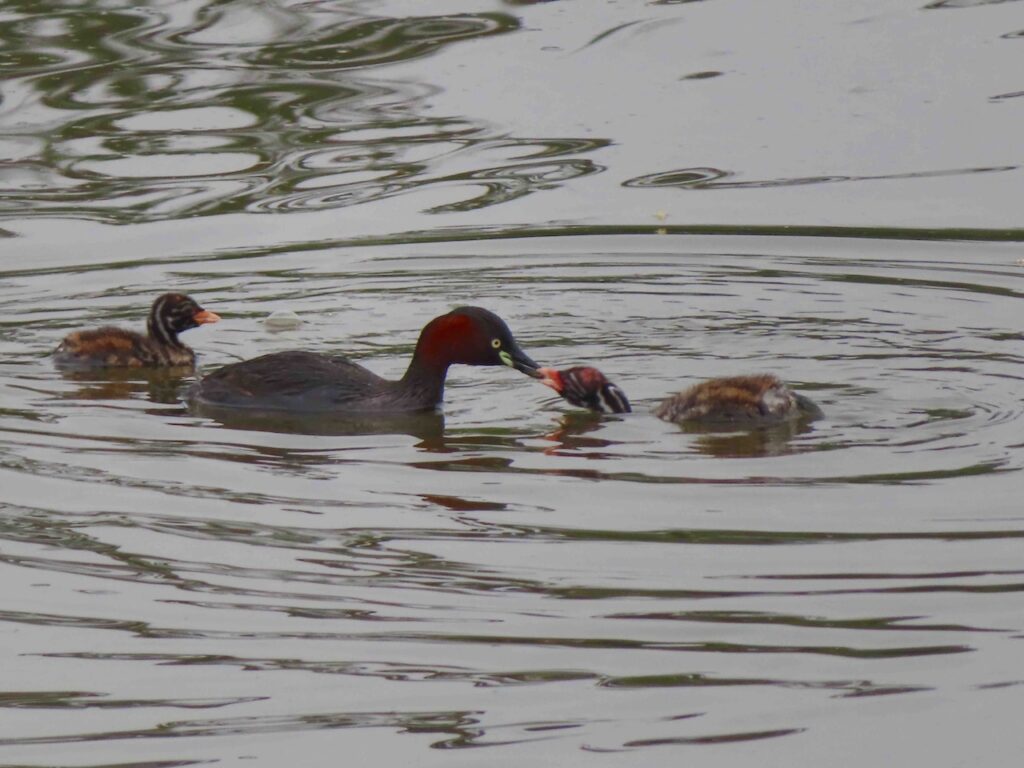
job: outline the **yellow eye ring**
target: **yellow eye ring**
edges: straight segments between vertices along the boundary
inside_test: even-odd
[[[493,338],[491,342],[491,346],[495,349],[499,349],[501,346],[501,340],[497,338]]]

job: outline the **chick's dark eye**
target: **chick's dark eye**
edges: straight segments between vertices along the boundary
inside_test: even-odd
[[[502,344],[500,339],[495,338],[491,340],[491,345],[494,349],[498,349],[500,348]]]

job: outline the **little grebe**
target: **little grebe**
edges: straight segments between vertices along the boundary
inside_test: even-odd
[[[665,399],[653,411],[654,415],[663,420],[676,423],[710,423],[744,425],[770,424],[799,418],[814,419],[823,415],[819,407],[805,396],[794,392],[783,382],[772,374],[719,378],[699,383]],[[579,367],[563,371],[547,368],[538,369],[543,383],[552,388],[570,403],[596,411],[616,413],[627,412],[631,409],[622,392],[595,368]]]
[[[314,413],[394,413],[434,409],[441,401],[448,367],[454,363],[484,366],[508,366],[535,377],[538,366],[519,347],[507,326],[497,315],[479,307],[460,307],[429,322],[421,333],[407,371],[399,381],[387,380],[342,356],[331,356],[302,351],[288,351],[270,354],[222,367],[203,378],[190,389],[187,396],[192,406],[220,408]]]
[[[154,367],[194,366],[195,352],[178,340],[178,334],[199,325],[217,322],[220,318],[214,313],[204,309],[192,298],[184,294],[169,293],[159,296],[153,303],[147,321],[147,335],[111,326],[73,332],[65,337],[54,353],[55,362],[60,368]]]

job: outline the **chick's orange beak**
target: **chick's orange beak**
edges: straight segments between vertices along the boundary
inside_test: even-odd
[[[208,310],[203,309],[193,315],[193,319],[198,325],[213,323],[217,322],[221,319],[220,316]]]
[[[541,377],[541,383],[546,385],[553,389],[560,394],[563,390],[564,386],[560,372],[556,369],[552,368],[543,367],[536,370]]]

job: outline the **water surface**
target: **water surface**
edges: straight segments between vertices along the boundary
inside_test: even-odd
[[[13,765],[337,764],[339,753],[383,765],[594,765],[1012,764],[1023,746],[1015,725],[1022,685],[1022,345],[1019,3],[864,0],[841,4],[708,2],[445,2],[395,2],[5,4],[0,19],[0,507],[1,762]],[[381,375],[400,376],[422,325],[457,304],[483,305],[505,317],[524,349],[542,364],[597,364],[629,394],[635,413],[605,418],[574,410],[537,383],[510,370],[453,368],[443,412],[397,422],[229,424],[188,412],[180,398],[193,373],[62,376],[48,355],[68,330],[106,323],[140,327],[151,298],[168,288],[188,292],[225,319],[186,334],[204,369],[284,348],[350,354]],[[774,371],[821,404],[826,417],[804,428],[704,434],[661,422],[648,412],[663,396],[709,376]],[[304,323],[280,332],[264,324],[274,310],[296,311]]]

